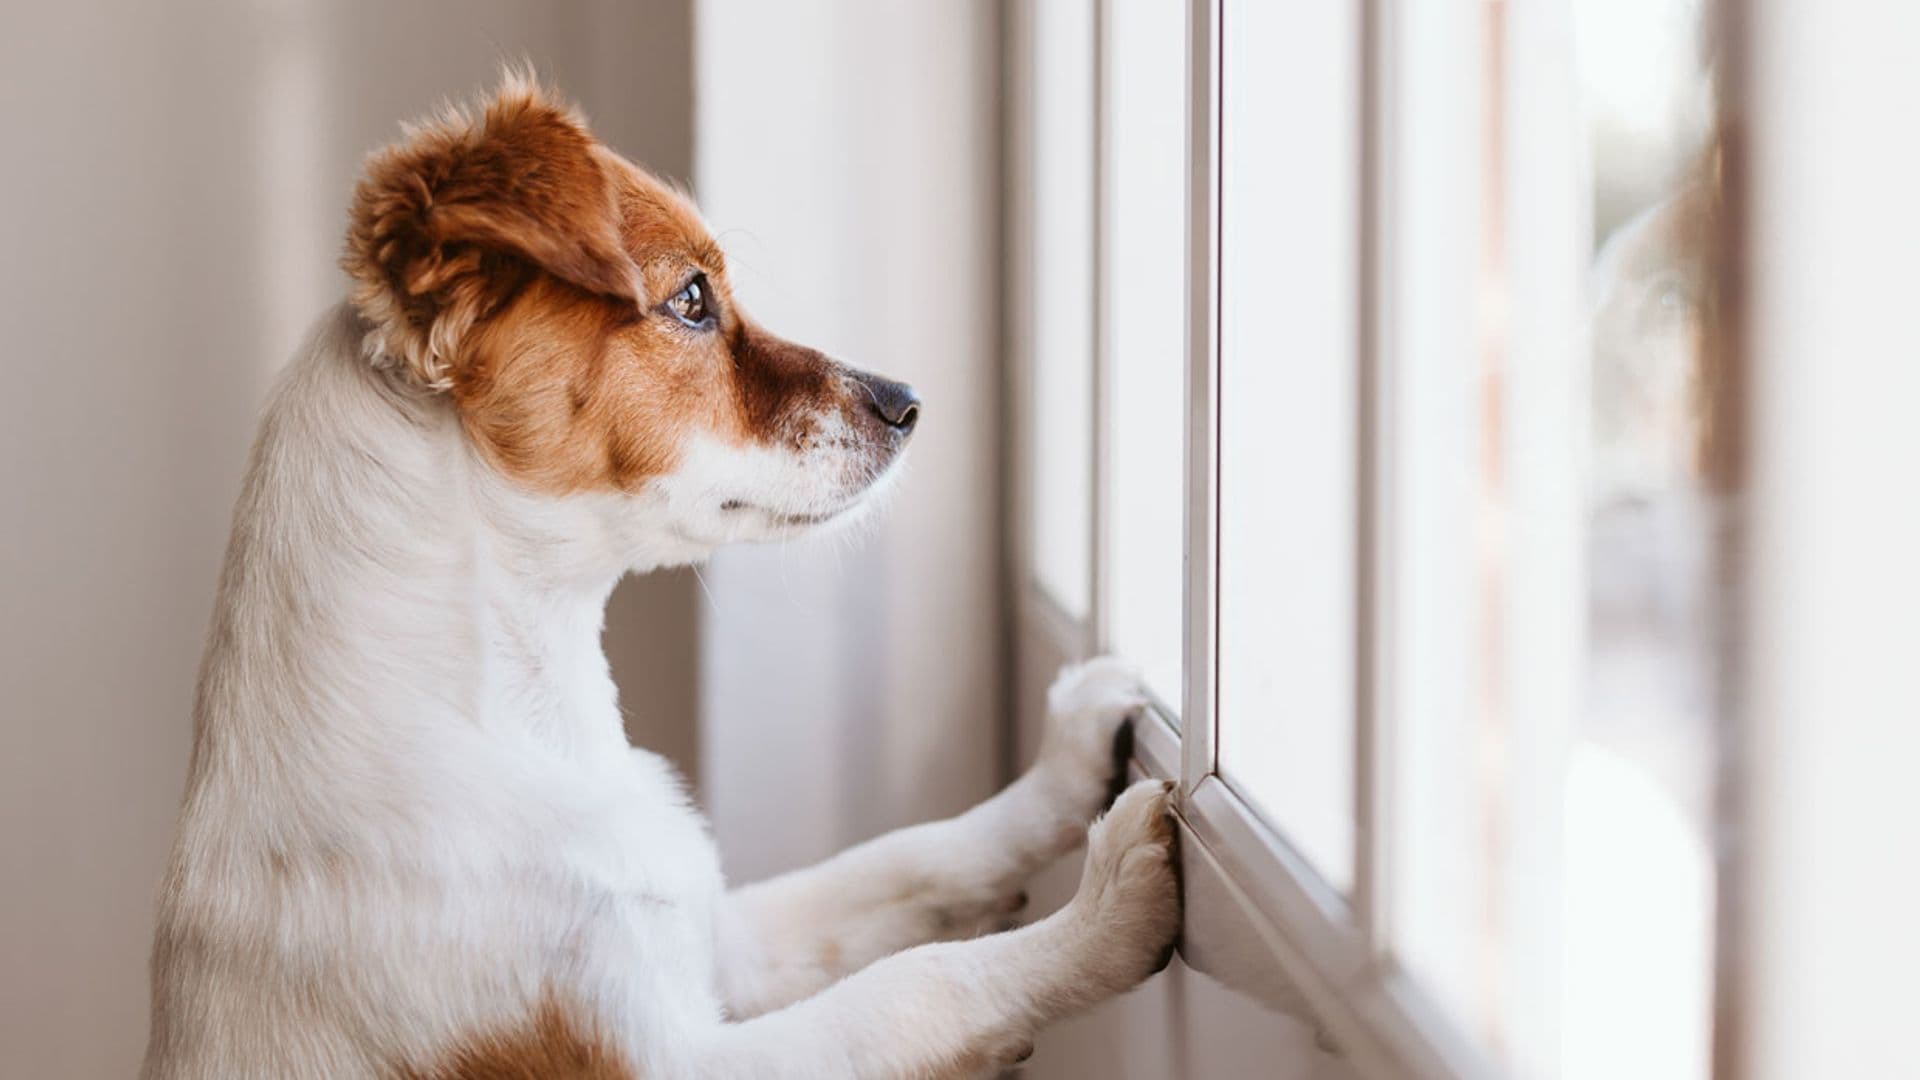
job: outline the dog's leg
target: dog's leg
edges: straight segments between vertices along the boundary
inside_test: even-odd
[[[1032,768],[1002,792],[958,817],[890,833],[811,867],[733,892],[720,915],[720,979],[732,1015],[742,1019],[799,1000],[882,957],[913,945],[968,936],[1003,927],[1025,898],[1020,888],[1030,876],[1083,841],[1087,824],[1110,799],[1125,770],[1122,724],[1146,699],[1130,668],[1110,658],[1064,669],[1049,692],[1049,717],[1040,752]]]
[[[923,945],[881,960],[813,997],[745,1023],[726,1025],[698,1045],[689,1072],[698,1077],[960,1077],[989,1075],[1025,1055],[1040,1026],[1128,989],[1165,964],[1180,922],[1174,827],[1169,810],[1169,783],[1145,780],[1128,789],[1094,828],[1079,891],[1065,907],[1038,923],[1007,933],[966,941]]]

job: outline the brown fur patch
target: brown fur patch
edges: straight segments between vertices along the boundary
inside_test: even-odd
[[[737,311],[723,257],[694,208],[681,194],[597,142],[579,118],[527,79],[514,77],[483,110],[450,114],[410,132],[407,140],[372,157],[356,195],[343,265],[356,280],[355,303],[377,327],[383,350],[419,383],[448,391],[471,439],[495,467],[530,487],[552,493],[634,489],[674,467],[687,436],[697,431],[724,442],[806,447],[822,414],[838,411],[856,429],[875,425],[869,399],[841,366],[819,353],[768,334]],[[697,275],[703,275],[714,320],[710,327],[688,327],[669,315],[666,304]]]
[[[412,132],[408,140],[371,156],[355,196],[343,265],[357,283],[356,302],[385,333],[387,349],[429,384],[439,384],[466,328],[488,315],[522,283],[528,268],[538,268],[590,291],[637,299],[637,272],[620,236],[620,214],[595,141],[576,114],[551,100],[529,79],[513,77],[478,116],[456,111]]]
[[[401,1080],[638,1080],[638,1076],[609,1047],[591,1035],[590,1026],[576,1021],[555,1000],[546,999],[524,1024],[510,1029],[482,1034],[455,1047],[429,1069],[405,1068],[398,1074]]]
[[[749,324],[741,326],[732,345],[739,405],[748,428],[766,436],[793,439],[805,437],[806,417],[833,407],[845,393],[838,375],[839,367],[815,350],[780,339]]]

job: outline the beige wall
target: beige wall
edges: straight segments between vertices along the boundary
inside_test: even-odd
[[[396,122],[490,79],[502,60],[528,56],[572,90],[616,147],[683,178],[691,168],[690,2],[225,0],[67,0],[0,8],[0,108],[7,118],[0,181],[0,611],[0,1075],[38,1078],[130,1076],[145,1043],[151,906],[185,772],[191,688],[241,464],[261,393],[308,321],[342,290],[333,262],[350,186],[361,154],[396,134]],[[623,681],[649,685],[635,722],[653,742],[690,750],[695,649],[691,579],[663,578],[623,589],[614,609],[611,650]]]

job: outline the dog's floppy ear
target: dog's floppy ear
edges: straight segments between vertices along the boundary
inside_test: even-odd
[[[528,75],[510,74],[499,92],[477,114],[456,110],[408,131],[406,139],[371,156],[356,191],[342,265],[355,281],[355,305],[375,325],[380,348],[426,386],[445,388],[451,384],[462,343],[471,327],[494,311],[531,272],[543,271],[588,291],[640,302],[639,273],[621,238],[620,212],[603,151],[576,114],[547,95]]]

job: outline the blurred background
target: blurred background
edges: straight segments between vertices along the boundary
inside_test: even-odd
[[[1920,1075],[1910,1027],[1920,752],[1920,519],[1914,293],[1918,6],[1808,0],[790,0],[76,0],[0,7],[0,521],[0,1076],[129,1076],[145,1047],[150,919],[188,762],[192,686],[255,411],[309,323],[344,292],[335,262],[358,164],[410,119],[491,85],[503,65],[529,59],[620,153],[691,187],[722,242],[741,299],[778,333],[916,385],[929,409],[897,498],[863,534],[724,552],[709,565],[623,583],[605,637],[633,741],[668,754],[689,776],[734,880],[754,880],[984,797],[1034,751],[1043,688],[1060,662],[1109,650],[1140,664],[1157,706],[1140,728],[1139,767],[1182,782],[1188,910],[1182,961],[1138,992],[1047,1033],[1024,1073],[1036,1077],[1867,1077]],[[1072,859],[1034,884],[1037,911],[1071,894]]]

